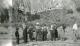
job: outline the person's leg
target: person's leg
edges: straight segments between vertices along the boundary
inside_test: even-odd
[[[16,41],[16,43],[19,44],[19,38],[17,36]]]
[[[46,41],[46,34],[44,34],[44,41]]]
[[[31,34],[29,34],[29,38],[31,42]]]
[[[25,41],[24,36],[23,37],[23,41]]]
[[[26,40],[26,37],[25,36],[23,38],[25,44]]]
[[[19,37],[18,39],[18,45],[19,43]]]
[[[31,38],[31,42],[33,39],[33,34],[31,34],[31,37],[30,35]]]
[[[46,35],[44,33],[44,42],[46,39]]]
[[[45,36],[45,40],[47,40],[47,33]]]
[[[36,34],[36,42],[37,40],[38,34]]]
[[[24,39],[24,43],[25,43],[29,42],[26,40],[28,39],[27,36],[23,36],[25,37],[22,39]]]
[[[54,39],[56,42],[56,35],[54,33]]]
[[[74,34],[75,34],[74,42],[75,41],[77,41],[77,35],[76,31],[77,33],[77,29]]]
[[[51,34],[51,41],[53,41],[53,34]]]
[[[28,41],[28,37],[26,33],[26,44]]]
[[[43,34],[43,42],[45,39],[45,34]]]

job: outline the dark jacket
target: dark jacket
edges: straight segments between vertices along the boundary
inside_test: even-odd
[[[19,34],[18,29],[15,33],[15,36],[18,37],[19,37]]]
[[[27,36],[27,28],[28,30],[27,25],[26,27],[23,31],[23,36]]]

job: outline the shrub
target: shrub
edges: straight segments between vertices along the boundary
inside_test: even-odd
[[[70,10],[67,10],[67,14],[73,14],[73,10],[72,9],[68,9]]]
[[[80,7],[77,7],[76,10],[78,12],[80,12]]]

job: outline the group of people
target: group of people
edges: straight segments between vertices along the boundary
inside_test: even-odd
[[[48,26],[45,24],[41,26],[38,22],[36,25],[28,25],[27,27],[27,24],[23,30],[23,37],[24,43],[27,43],[29,41],[45,41],[49,40],[53,41],[54,40],[55,41],[61,39],[62,40],[66,39],[64,38],[64,34],[66,26],[63,25],[59,26],[55,25],[57,24],[53,24],[49,26]],[[16,36],[17,43],[19,44],[19,30],[18,32],[19,28],[16,28],[15,36]]]

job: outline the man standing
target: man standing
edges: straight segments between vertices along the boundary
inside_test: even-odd
[[[15,37],[16,35],[16,43],[19,44],[19,31],[18,33],[19,28],[16,28]]]
[[[27,38],[28,40],[27,31],[28,28],[27,25],[23,31],[23,37],[24,43],[27,43],[28,42]]]
[[[45,25],[44,27],[42,35],[43,33],[43,41],[47,40],[47,32],[48,34],[47,29]]]
[[[36,41],[39,40],[37,41],[42,41],[42,33],[41,28],[37,29],[36,30]]]
[[[54,38],[55,41],[55,31],[56,31],[53,25],[51,25],[50,34],[51,34],[51,38],[52,42]]]
[[[36,23],[36,42],[37,40],[41,41],[42,39],[42,35],[41,28],[39,23]]]
[[[57,28],[58,34],[58,36],[60,40],[64,40],[65,36],[65,31],[63,30],[63,26],[62,25]]]
[[[54,28],[55,34],[55,38],[53,39],[57,40],[58,38],[58,33],[56,25]]]
[[[30,40],[32,41],[33,39],[33,27],[31,25],[28,31]]]

